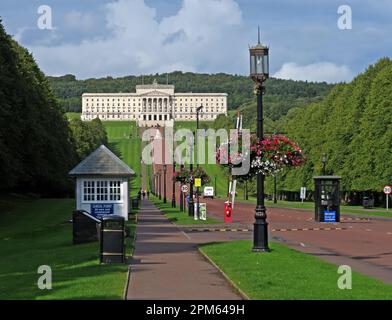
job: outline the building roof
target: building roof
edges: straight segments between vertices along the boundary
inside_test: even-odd
[[[70,176],[97,175],[98,176],[130,176],[135,175],[135,172],[104,145],[102,145],[93,152],[88,156],[69,172]]]

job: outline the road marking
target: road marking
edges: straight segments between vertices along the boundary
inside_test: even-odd
[[[368,232],[370,232],[372,230],[370,229],[364,229]]]
[[[392,232],[387,232],[387,234],[392,235]]]
[[[191,240],[191,237],[188,235],[183,231],[181,231],[184,236],[189,240]]]
[[[338,227],[323,227],[319,228],[279,228],[275,229],[275,228],[270,231],[274,232],[282,232],[303,231],[340,231],[347,230],[346,228]],[[191,228],[186,230],[189,232],[249,232],[253,230],[248,229],[226,228],[225,228]]]

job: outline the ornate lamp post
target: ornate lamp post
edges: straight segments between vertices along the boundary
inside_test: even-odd
[[[162,199],[161,192],[162,194],[161,181],[161,172],[159,169],[158,174],[158,197],[160,201]]]
[[[193,217],[194,215],[194,209],[193,190],[194,179],[193,172],[193,145],[189,145],[190,151],[190,171],[192,175],[191,179],[190,180],[189,197],[188,212],[188,216]]]
[[[172,200],[171,204],[172,208],[176,208],[176,204],[175,191],[175,184],[176,168],[176,163],[177,162],[173,161],[173,165],[172,184]],[[173,157],[174,159],[174,156]]]
[[[328,157],[327,156],[324,152],[322,156],[323,172],[324,177],[326,174],[326,165]]]
[[[258,35],[258,45],[249,48],[250,58],[250,76],[254,83],[254,92],[257,97],[257,136],[260,141],[264,138],[263,127],[263,114],[262,95],[264,94],[265,88],[263,85],[264,81],[269,78],[269,48],[260,43],[260,29]],[[264,199],[264,175],[258,172],[257,177],[257,204],[255,210],[255,219],[254,228],[253,247],[252,251],[257,252],[269,252],[270,250],[268,246],[268,227],[266,209]]]
[[[217,174],[215,174],[214,177],[214,195],[216,198],[217,194],[217,183],[216,185],[217,178]]]
[[[196,165],[197,169],[199,168],[198,157],[198,138],[199,120],[199,115],[203,108],[202,104],[201,106],[200,105],[196,110],[196,133],[195,137],[196,141]],[[196,213],[198,218],[200,217],[199,208],[200,203],[199,198],[199,187],[196,188],[196,192],[197,206],[196,204],[197,211]]]
[[[179,182],[180,190],[180,200],[179,198],[180,204],[180,210],[181,212],[185,211],[184,208],[184,196],[182,190],[182,182]],[[182,163],[180,166],[180,171],[183,171],[184,167],[184,166]]]
[[[163,203],[167,203],[166,192],[166,178],[167,166],[165,163],[163,166],[164,179],[163,190]]]

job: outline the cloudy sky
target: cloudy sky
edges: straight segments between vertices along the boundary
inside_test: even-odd
[[[248,45],[257,42],[257,26],[260,25],[262,32],[261,40],[270,47],[270,73],[277,77],[301,80],[334,82],[349,81],[357,74],[381,57],[390,55],[392,51],[392,0],[196,0],[0,0],[0,16],[8,33],[30,50],[45,73],[49,75],[75,74],[80,79],[95,77],[134,75],[168,72],[176,70],[212,73],[221,72],[244,75],[248,73]],[[338,8],[342,5],[350,5],[352,12],[352,29],[341,30],[338,26]],[[52,29],[42,29],[42,21],[47,27],[49,21],[41,19],[37,9],[43,5],[50,6],[52,15]]]

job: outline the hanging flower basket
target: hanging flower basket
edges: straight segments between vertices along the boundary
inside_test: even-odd
[[[251,143],[249,153],[245,154],[239,153],[230,154],[228,144],[222,144],[217,151],[216,158],[218,164],[232,168],[241,166],[243,161],[249,161],[250,167],[248,174],[241,177],[244,179],[248,179],[260,173],[266,176],[271,175],[276,175],[277,173],[285,168],[293,168],[301,166],[304,162],[305,159],[301,150],[297,144],[282,135],[272,135],[260,140],[255,136],[251,136]]]
[[[210,182],[210,178],[204,170],[203,168],[199,167],[192,171],[188,169],[183,169],[178,172],[176,172],[174,177],[175,181],[183,183],[193,183],[195,177],[196,178],[201,178],[201,183],[202,185],[206,184]]]

